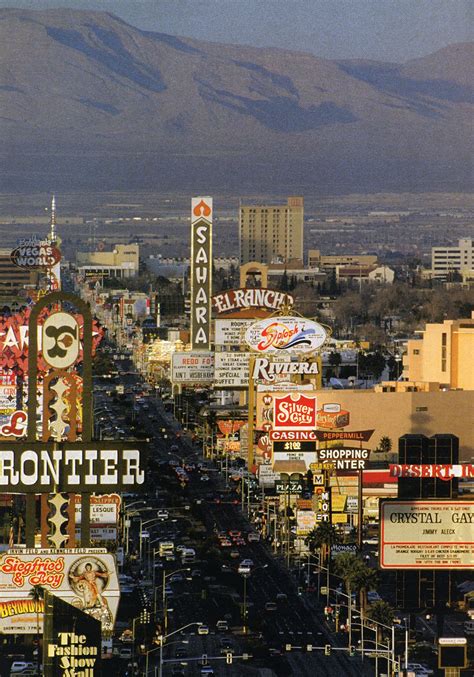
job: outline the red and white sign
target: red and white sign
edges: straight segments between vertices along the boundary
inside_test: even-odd
[[[394,477],[411,478],[435,478],[449,481],[458,478],[474,478],[474,464],[392,464],[389,466],[390,472],[390,476]]]
[[[270,430],[269,437],[272,442],[277,441],[317,441],[317,437],[315,431],[311,430],[306,431],[302,430]]]
[[[293,353],[311,353],[321,347],[327,339],[327,331],[323,326],[313,321],[301,317],[284,316],[280,317],[273,317],[262,320],[254,324],[246,331],[245,340],[251,349],[263,354],[271,354],[286,351]]]
[[[316,427],[317,399],[315,396],[307,396],[301,393],[290,393],[282,397],[278,396],[273,399],[273,430],[286,430],[311,431]]]

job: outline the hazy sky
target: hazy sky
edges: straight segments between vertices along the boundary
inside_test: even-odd
[[[129,23],[144,29],[213,41],[268,46],[278,46],[291,49],[310,51],[319,56],[331,58],[370,58],[383,60],[402,61],[433,52],[447,44],[473,40],[474,22],[474,0],[468,0],[39,0],[0,0],[0,7],[21,7],[35,9],[62,7],[103,10],[114,13]]]

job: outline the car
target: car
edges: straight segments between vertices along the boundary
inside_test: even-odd
[[[249,575],[251,572],[251,567],[247,565],[245,565],[241,563],[238,568],[238,573],[242,575]]]
[[[238,530],[230,530],[229,532],[229,536],[233,539],[237,538],[241,536],[241,532]]]
[[[185,579],[182,573],[174,573],[168,579],[170,583],[179,583],[184,581]]]
[[[254,565],[254,563],[252,559],[246,558],[247,559],[242,560],[241,565],[250,566],[248,567],[253,567]]]
[[[224,573],[232,573],[234,570],[230,566],[226,564],[222,564],[221,567],[221,572]]]
[[[208,626],[203,624],[203,625],[198,626],[198,627],[197,631],[198,635],[208,635],[209,633],[209,628]]]
[[[231,558],[239,558],[240,554],[238,550],[234,549],[232,549],[229,554]]]
[[[247,537],[248,542],[256,542],[260,541],[260,534],[259,534],[255,532],[250,532]]]
[[[209,481],[210,478],[209,477],[207,474],[202,474],[200,478],[201,481]]]
[[[121,647],[119,651],[119,655],[121,659],[125,659],[127,660],[132,658],[132,648],[130,647]]]
[[[24,670],[28,670],[33,669],[35,668],[35,664],[33,662],[27,661],[14,661],[11,666],[10,669],[10,673],[16,673],[18,674],[23,673]]]
[[[286,593],[280,592],[276,594],[276,600],[282,602],[287,601],[288,598]]]
[[[215,674],[213,669],[212,666],[208,665],[204,665],[203,667],[202,665],[200,672],[201,676],[210,676]]]
[[[277,606],[276,602],[275,602],[270,601],[265,603],[265,610],[271,612],[272,612],[277,610]]]
[[[157,518],[165,520],[169,518],[169,514],[168,511],[164,510],[158,510],[157,514]]]
[[[228,631],[229,626],[228,625],[228,621],[226,620],[218,620],[216,624],[216,630],[220,632],[224,632]]]
[[[381,596],[376,592],[378,591],[369,591],[367,594],[367,599],[369,603],[373,603],[382,600]]]
[[[220,647],[220,653],[224,655],[229,654],[234,654],[235,652],[235,648],[232,643],[228,640],[224,638],[221,642]]]
[[[232,547],[232,543],[230,540],[226,539],[221,539],[220,542],[220,547]]]
[[[423,664],[419,663],[408,663],[407,667],[409,672],[415,672],[416,677],[425,677],[429,675],[433,675],[434,671],[427,666]]]

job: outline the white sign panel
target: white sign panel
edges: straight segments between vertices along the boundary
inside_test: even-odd
[[[215,324],[215,346],[237,346],[243,343],[246,330],[254,323],[254,320],[238,319],[232,319],[222,320],[216,319]]]
[[[99,496],[91,496],[90,501],[90,523],[95,525],[99,524],[104,525],[113,525],[117,524],[121,501],[119,494],[110,494]],[[75,521],[76,525],[81,524],[81,498],[78,494],[75,498]]]
[[[112,632],[119,601],[119,587],[114,556],[101,549],[90,549],[61,550],[45,549],[12,549],[3,554],[0,559],[0,633],[37,633],[36,612],[28,602],[32,602],[30,593],[33,586],[39,585],[100,621],[103,633],[108,634]],[[39,612],[40,632],[44,615]]]
[[[385,568],[416,569],[472,569],[474,560],[474,501],[438,500],[425,500],[388,501],[381,504],[380,525],[380,567]]]
[[[192,384],[205,383],[211,383],[214,379],[214,353],[209,351],[195,351],[191,352],[176,352],[172,354],[172,383],[188,383]]]
[[[250,357],[249,353],[227,352],[215,353],[215,364],[214,383],[216,388],[231,388],[248,387],[249,379],[249,361]]]
[[[272,457],[272,461],[274,464],[279,461],[303,461],[309,468],[309,464],[317,462],[316,461],[317,456],[316,452],[290,451],[275,452],[274,450]]]
[[[280,480],[280,473],[274,472],[271,465],[263,464],[258,465],[258,477],[260,486],[264,486],[273,487],[275,483]]]
[[[323,345],[327,337],[326,329],[321,325],[313,321],[301,317],[284,316],[268,318],[255,323],[246,331],[245,340],[251,349],[262,354],[276,354],[282,351],[287,351],[291,353],[310,353],[315,351]]]
[[[297,535],[308,535],[316,526],[316,513],[311,510],[297,510]]]
[[[77,320],[73,315],[63,312],[54,312],[44,321],[42,332],[42,352],[43,358],[48,365],[56,369],[65,369],[71,366],[77,359],[80,347],[79,326]]]

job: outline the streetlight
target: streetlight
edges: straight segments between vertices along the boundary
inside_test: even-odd
[[[146,675],[148,674],[149,654],[155,651],[159,650],[159,677],[162,677],[163,673],[163,648],[164,644],[168,638],[190,627],[195,626],[200,626],[204,624],[201,622],[192,622],[187,624],[168,634],[158,636],[159,643],[159,647],[149,650],[146,654],[146,662],[145,671]]]
[[[167,626],[167,619],[168,621],[166,598],[166,579],[174,574],[184,572],[189,572],[191,569],[189,567],[173,570],[167,574],[163,568],[162,582],[162,586],[160,586],[162,589],[162,603],[164,618],[164,628],[166,634]],[[160,587],[155,587],[154,592],[154,613],[156,617],[157,594],[156,594]]]

